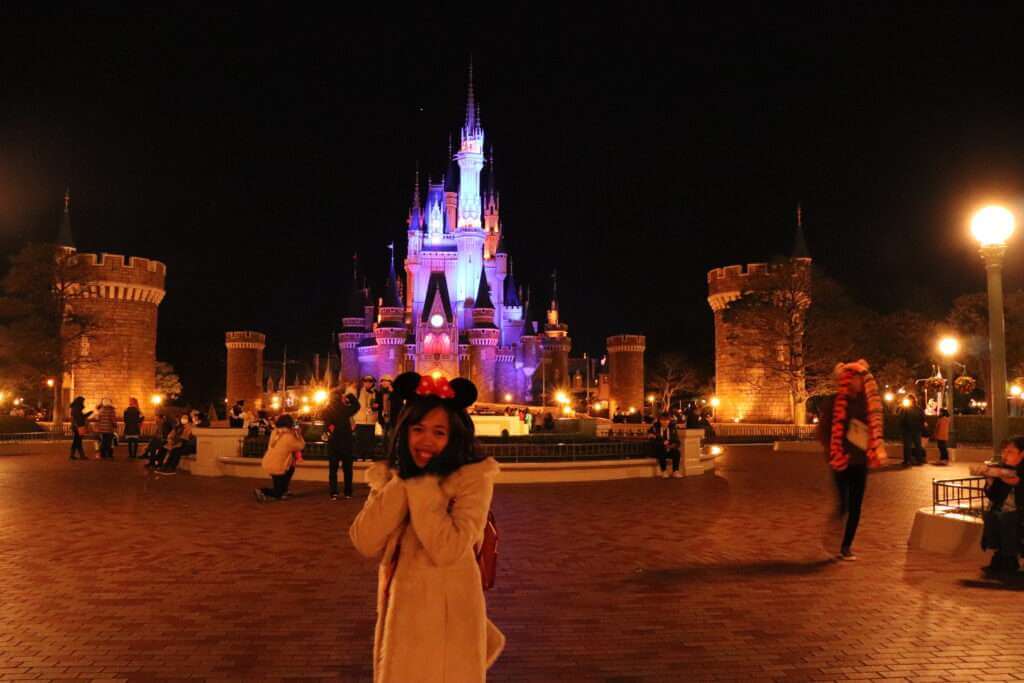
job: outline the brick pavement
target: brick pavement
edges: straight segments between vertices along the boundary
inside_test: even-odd
[[[717,475],[690,479],[499,487],[494,504],[502,535],[499,584],[488,596],[491,617],[509,637],[508,649],[491,672],[490,682],[600,681],[630,683],[645,681],[1024,680],[1024,642],[991,635],[1023,626],[1021,584],[1004,586],[979,580],[978,566],[905,548],[914,509],[929,501],[929,477],[963,475],[965,467],[883,471],[870,477],[856,563],[831,563],[820,546],[833,493],[824,464],[815,455],[773,454],[764,448],[731,448]],[[369,680],[373,614],[374,564],[357,557],[344,534],[362,500],[330,503],[322,484],[297,481],[293,500],[259,506],[252,500],[250,480],[156,477],[130,461],[69,463],[62,455],[0,456],[0,680],[234,681],[239,680]]]

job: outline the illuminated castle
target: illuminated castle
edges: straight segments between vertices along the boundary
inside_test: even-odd
[[[553,285],[552,299],[543,326],[528,320],[528,302],[514,282],[503,240],[492,148],[485,161],[485,137],[475,99],[470,68],[465,121],[461,130],[460,145],[438,183],[428,179],[424,199],[417,173],[406,229],[405,287],[396,274],[393,250],[389,279],[376,306],[354,270],[352,290],[339,339],[342,382],[351,382],[363,375],[396,375],[407,370],[450,377],[469,377],[478,387],[481,401],[530,401],[539,396],[543,384],[547,391],[568,385],[568,356],[571,346],[567,325],[561,322],[557,298],[557,285]]]

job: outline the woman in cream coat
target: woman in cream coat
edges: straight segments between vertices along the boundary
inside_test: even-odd
[[[400,415],[391,450],[390,464],[376,463],[366,474],[372,491],[349,531],[356,549],[366,557],[381,557],[378,574],[377,620],[373,653],[375,683],[472,683],[486,680],[486,669],[496,660],[504,646],[504,635],[488,620],[475,549],[482,539],[499,464],[492,458],[480,459],[473,452],[473,426],[464,408],[475,400],[476,390],[468,380],[436,381],[409,373],[395,379],[396,392],[406,388],[409,403]]]

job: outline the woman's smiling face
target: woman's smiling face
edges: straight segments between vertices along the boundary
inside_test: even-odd
[[[413,459],[417,466],[422,469],[426,467],[433,458],[443,452],[448,443],[450,427],[448,414],[444,408],[439,406],[428,412],[418,423],[410,425],[408,435],[408,446]]]

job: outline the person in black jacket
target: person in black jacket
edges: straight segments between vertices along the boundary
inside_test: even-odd
[[[909,405],[903,408],[900,419],[900,423],[903,447],[903,466],[920,465],[925,464],[925,452],[922,445],[922,437],[925,427],[924,413],[918,405],[916,398],[913,394],[908,394]]]
[[[339,461],[342,465],[344,478],[344,495],[346,499],[352,498],[353,462],[353,440],[351,418],[359,409],[358,399],[352,394],[344,394],[339,390],[332,392],[329,403],[322,416],[325,428],[330,434],[327,443],[329,474],[330,497],[332,501],[338,500],[338,483],[337,478]]]
[[[77,396],[70,405],[72,437],[73,436],[69,459],[74,460],[78,459],[83,460],[87,459],[83,447],[82,439],[83,433],[87,433],[87,420],[93,411],[84,411],[85,399],[81,396]]]
[[[123,421],[124,437],[128,445],[129,459],[137,459],[137,454],[138,444],[141,437],[141,426],[144,420],[144,417],[139,408],[138,400],[135,397],[129,398],[129,406],[123,413]]]

